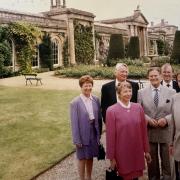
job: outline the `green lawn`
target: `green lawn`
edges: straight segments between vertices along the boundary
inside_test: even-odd
[[[69,117],[69,103],[73,97],[80,93],[77,91],[68,91],[46,90],[19,88],[9,88],[0,86],[0,179],[7,180],[26,180],[31,178],[43,170],[54,164],[67,154],[73,150],[73,146],[71,142],[70,124]]]

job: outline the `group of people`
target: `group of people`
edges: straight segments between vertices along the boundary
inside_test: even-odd
[[[148,174],[149,180],[180,180],[180,111],[178,111],[180,103],[180,76],[180,72],[177,76],[177,80],[173,80],[173,70],[170,64],[164,64],[161,68],[153,67],[149,69],[147,75],[150,83],[147,87],[140,89],[138,83],[127,80],[128,74],[128,66],[123,63],[118,63],[115,68],[115,80],[103,85],[101,91],[101,103],[98,97],[92,94],[93,82],[93,78],[88,75],[82,76],[79,80],[79,84],[81,88],[81,94],[72,100],[70,104],[70,112],[73,142],[76,147],[76,153],[78,161],[78,169],[80,180],[91,180],[92,169],[93,165],[93,158],[98,156],[99,147],[102,130],[102,118],[104,122],[106,133],[106,158],[110,160],[110,168],[117,171],[120,179],[125,180],[136,180],[142,175],[145,168],[145,159],[148,167]]]

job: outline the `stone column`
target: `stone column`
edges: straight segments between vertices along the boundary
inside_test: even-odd
[[[71,65],[76,64],[75,55],[75,49],[74,34],[74,28],[73,19],[69,19],[68,22],[68,30],[69,36],[68,34],[69,49],[70,59],[70,63],[73,64]]]
[[[96,58],[96,48],[95,35],[94,22],[91,23],[92,28],[93,40],[94,54],[94,63],[96,64],[97,59]]]
[[[147,56],[147,41],[146,37],[147,39],[146,34],[146,30],[147,32],[146,28],[143,28],[143,36],[144,42],[143,40],[144,46],[144,50],[143,55],[146,56]]]
[[[137,26],[135,24],[134,29],[134,36],[138,36],[137,30]]]
[[[63,8],[66,8],[66,0],[63,0]]]
[[[131,36],[135,36],[134,35],[133,25],[130,25],[130,28]]]
[[[154,40],[155,51],[155,55],[158,55],[157,44],[156,40]]]

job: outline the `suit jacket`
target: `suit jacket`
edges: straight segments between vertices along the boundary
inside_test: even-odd
[[[74,98],[70,104],[70,111],[71,123],[73,142],[74,144],[78,144],[89,145],[90,135],[90,123],[89,116],[84,103],[80,96]],[[91,96],[93,97],[92,106],[93,104],[93,109],[95,120],[95,126],[97,138],[97,142],[99,142],[101,130],[102,130],[102,119],[101,114],[100,103],[99,99],[95,96]]]
[[[172,86],[174,87],[172,87],[177,93],[180,92],[180,89],[177,82],[178,81],[172,80]],[[161,81],[162,86],[163,85],[163,81]]]
[[[117,103],[116,91],[115,86],[115,81],[116,80],[112,81],[103,85],[101,91],[101,105],[103,120],[105,122],[106,115],[106,111],[108,107],[116,103]],[[137,102],[137,93],[139,89],[139,87],[138,83],[130,81],[128,81],[132,86],[132,95],[131,102]]]
[[[138,91],[138,101],[142,106],[144,110],[146,120],[148,121],[151,119],[155,119],[157,120],[161,118],[166,118],[168,125],[162,128],[160,127],[157,128],[148,126],[148,130],[149,140],[150,142],[163,143],[167,143],[170,141],[171,137],[170,135],[171,131],[171,112],[172,96],[176,93],[175,90],[171,89],[168,88],[161,85],[160,87],[159,100],[158,107],[155,106],[154,101],[152,95],[152,90],[150,86],[147,87]]]
[[[172,99],[172,113],[173,129],[173,136],[172,140],[174,143],[174,158],[176,161],[180,161],[180,109],[179,111],[180,103],[180,93],[179,93],[175,95],[174,95]]]

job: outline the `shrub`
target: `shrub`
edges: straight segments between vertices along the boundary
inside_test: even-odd
[[[125,57],[124,47],[123,38],[121,34],[112,34],[110,38],[109,50],[107,58],[107,65],[110,66],[115,62],[113,61],[117,61],[117,59],[121,59]]]
[[[176,31],[174,40],[173,44],[172,57],[171,55],[172,60],[174,63],[178,63],[179,65],[180,61],[180,31]]]
[[[166,63],[170,63],[170,57],[166,56],[161,56],[157,57],[154,57],[151,62],[151,66],[161,67],[162,65]]]
[[[131,59],[138,59],[140,56],[140,52],[139,37],[137,36],[132,36],[130,39],[129,45],[128,46],[127,57],[129,57]]]
[[[93,77],[93,78],[100,79],[113,79],[114,77],[114,67],[104,67],[100,66],[78,65],[79,66],[70,67],[55,71],[55,75],[58,75],[62,77],[66,77],[79,78],[83,75],[87,75],[87,74]],[[147,67],[139,66],[137,66],[129,65],[129,78],[145,78],[147,73]]]
[[[162,56],[164,54],[165,46],[165,42],[161,39],[159,39],[155,42],[157,42],[157,47],[158,55]]]

